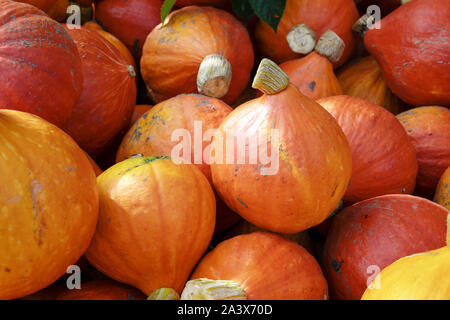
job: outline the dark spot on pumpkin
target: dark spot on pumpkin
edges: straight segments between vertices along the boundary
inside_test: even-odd
[[[316,84],[316,83],[317,82],[314,81],[310,82],[308,86],[311,91],[314,91]]]
[[[128,293],[128,300],[134,300],[134,295],[132,293]]]
[[[5,268],[5,272],[10,273],[11,271],[11,269],[7,268]]]
[[[135,40],[133,44],[133,49],[135,54],[137,54],[139,50],[139,39],[135,39]]]
[[[341,267],[344,262],[344,260],[343,260],[339,262],[338,260],[334,259],[332,259],[331,262],[331,266],[336,273],[340,274],[341,270]]]
[[[248,207],[241,199],[237,198],[236,200],[240,202],[245,208],[249,208]]]
[[[368,214],[365,214],[364,217],[364,219],[367,219],[368,218]]]

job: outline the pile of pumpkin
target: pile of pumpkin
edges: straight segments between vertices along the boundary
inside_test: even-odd
[[[122,0],[75,1],[84,8],[82,28],[65,24],[68,0],[0,0],[0,299],[257,299],[450,299],[450,186],[450,8],[446,0],[379,1],[327,0],[288,0],[276,32],[255,16],[245,22],[232,12],[230,0],[178,0],[172,13],[161,23],[161,0]],[[195,121],[206,133],[210,128],[235,140],[278,129],[279,137],[271,136],[264,146],[280,155],[277,174],[264,174],[265,164],[259,162],[209,163],[197,159],[198,153],[218,152],[220,146],[211,136],[190,145],[192,163],[176,163],[171,155],[178,142],[172,138],[177,128],[196,136]],[[66,288],[68,266],[81,267],[81,290]],[[366,15],[359,19],[368,4],[378,4],[384,17],[371,28]]]

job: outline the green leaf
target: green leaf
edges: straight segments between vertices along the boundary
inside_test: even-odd
[[[239,16],[245,20],[249,19],[252,15],[253,17],[254,12],[248,0],[232,0],[232,7],[234,12]]]
[[[165,0],[161,8],[161,21],[163,25],[166,18],[172,9],[176,1],[177,0]]]
[[[251,6],[253,10],[259,18],[268,24],[276,33],[277,28],[285,9],[286,4],[286,0],[247,0]]]

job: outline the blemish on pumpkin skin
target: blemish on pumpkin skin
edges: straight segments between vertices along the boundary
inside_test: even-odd
[[[317,82],[314,81],[310,82],[308,86],[311,91],[314,91],[316,84],[316,83]]]
[[[240,202],[245,208],[249,208],[248,207],[241,199],[237,198],[235,199]]]
[[[336,273],[340,274],[341,272],[341,267],[344,262],[344,260],[343,260],[339,262],[338,260],[334,259],[332,259],[330,263],[332,268]]]

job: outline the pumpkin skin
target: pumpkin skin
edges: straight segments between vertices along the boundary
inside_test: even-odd
[[[83,77],[80,58],[75,44],[63,27],[34,6],[6,0],[0,0],[0,41],[3,45],[0,49],[0,57],[3,61],[0,65],[0,108],[13,109],[35,114],[60,127],[67,121],[81,93]]]
[[[130,127],[144,114],[152,108],[154,106],[148,105],[136,105],[133,112],[131,122],[130,121],[131,126]]]
[[[20,2],[30,4],[40,9],[49,15],[53,19],[60,22],[67,16],[66,10],[69,5],[69,0],[18,0],[15,2]]]
[[[279,66],[290,77],[290,82],[296,86],[304,95],[314,100],[326,97],[344,94],[340,84],[334,73],[332,63],[326,58],[315,52],[312,52],[303,58],[291,60],[283,63]]]
[[[109,42],[95,31],[82,27],[79,29],[67,30],[76,43],[81,56],[84,79],[82,95],[74,108],[71,117],[63,127],[86,152],[95,157],[103,152],[114,140],[121,131],[128,128],[136,101],[136,87],[134,70],[118,50]]]
[[[364,38],[365,47],[375,58],[380,65],[384,76],[390,88],[400,99],[415,106],[434,105],[450,106],[450,65],[446,63],[449,54],[448,43],[450,36],[449,20],[450,10],[447,0],[415,0],[405,4],[381,20],[365,33]],[[375,29],[381,24],[380,29]]]
[[[56,300],[145,300],[146,296],[141,292],[135,288],[112,280],[99,280],[82,284],[81,289],[66,290],[57,296]]]
[[[0,267],[0,299],[15,299],[37,292],[53,283],[66,272],[67,267],[75,263],[82,255],[87,248],[94,233],[98,215],[98,194],[94,171],[84,153],[68,135],[55,126],[32,114],[11,110],[0,110],[0,175],[2,183],[0,183],[0,250],[1,254]]]
[[[89,155],[90,154],[85,153],[85,155],[86,155],[88,159],[91,164],[96,176],[98,176],[103,172],[101,168],[98,165]]]
[[[402,112],[403,104],[398,97],[394,95],[388,86],[379,66],[375,59],[371,56],[367,56],[362,58],[355,63],[350,63],[339,70],[337,74],[337,78],[341,85],[344,94],[366,100],[382,107],[395,114]]]
[[[195,5],[200,6],[225,6],[227,2],[230,2],[227,0],[177,0],[175,5],[178,7],[182,7]]]
[[[175,165],[168,157],[134,157],[121,162],[111,167],[98,177],[100,200],[99,219],[95,235],[85,255],[91,264],[98,270],[114,280],[136,287],[148,296],[151,292],[162,287],[171,288],[180,293],[192,270],[207,248],[213,234],[215,221],[215,202],[213,190],[205,177],[195,166],[185,164]]]
[[[359,300],[363,294],[376,269],[380,271],[385,267],[400,258],[409,255],[439,248],[445,245],[447,209],[424,198],[408,195],[384,195],[362,201],[346,208],[332,218],[332,222],[323,248],[321,261],[322,269],[328,282],[331,298],[341,300]]]
[[[162,0],[99,0],[95,6],[95,18],[107,32],[110,32],[124,43],[132,54],[138,63],[142,54],[142,47],[149,32],[157,25],[161,22],[160,11],[162,4]]]
[[[439,180],[441,176],[450,164],[450,110],[446,108],[437,106],[425,106],[411,109],[398,115],[398,119],[404,127],[412,142],[416,151],[418,164],[419,168],[415,193],[422,196],[432,198]]]
[[[435,194],[433,201],[443,206],[449,210],[450,210],[450,166],[449,166],[442,175],[437,186]]]
[[[319,39],[326,30],[330,29],[336,33],[345,43],[345,47],[343,55],[334,65],[336,67],[348,60],[355,51],[357,41],[351,29],[353,24],[359,17],[358,12],[353,0],[287,0],[285,9],[282,17],[279,23],[276,34],[270,26],[261,20],[258,21],[255,30],[255,38],[260,52],[264,56],[269,58],[277,63],[280,63],[301,57],[303,55],[293,52],[286,41],[286,37],[291,28],[299,24],[305,24],[316,33],[316,39]]]
[[[418,169],[415,149],[403,127],[394,115],[381,107],[359,98],[343,95],[319,99],[317,102],[333,115],[344,132],[352,152],[352,175],[350,183],[344,196],[345,201],[352,203],[385,194],[405,193],[410,194],[414,191]]]
[[[247,300],[328,300],[327,284],[318,263],[308,251],[296,243],[285,239],[278,235],[265,232],[254,232],[249,234],[240,235],[224,241],[219,244],[201,260],[192,275],[191,279],[207,278],[213,280],[232,280],[242,286],[246,293]]]
[[[103,30],[101,26],[94,21],[90,21],[84,24],[83,23],[83,27],[96,31],[107,40],[117,48],[122,54],[125,58],[128,64],[133,66],[136,72],[138,71],[136,64],[133,57],[131,53],[125,45],[116,37],[112,34]]]
[[[197,93],[197,74],[201,63],[206,56],[213,54],[220,54],[228,60],[232,69],[232,77],[228,93],[220,99],[231,105],[239,96],[247,85],[253,65],[254,55],[251,41],[245,27],[234,17],[226,11],[210,7],[203,7],[189,6],[172,12],[166,19],[164,28],[159,25],[152,30],[145,41],[142,58],[140,63],[142,76],[145,82],[149,93],[155,103],[157,103],[183,93]]]
[[[275,129],[279,131],[280,142],[272,147],[282,151],[273,158],[279,163],[275,174],[261,175],[261,167],[269,168],[269,164],[263,164],[259,158],[254,165],[250,163],[247,151],[244,164],[232,164],[220,158],[211,167],[213,183],[220,196],[230,208],[246,220],[257,226],[270,231],[284,233],[295,233],[305,230],[322,222],[336,208],[344,193],[350,179],[351,171],[351,152],[344,134],[333,117],[318,104],[300,93],[293,84],[289,84],[287,88],[276,94],[269,95],[265,94],[234,109],[220,125],[217,133],[228,139],[246,138],[246,150],[249,149],[249,137]],[[226,151],[226,142],[221,147],[219,139],[213,139],[213,150],[223,150],[222,154],[232,154],[236,160],[238,155],[237,144],[233,146],[232,153]],[[271,150],[272,146],[266,139],[257,144],[258,151]]]
[[[175,130],[182,129],[189,133],[190,139],[187,149],[191,153],[187,163],[195,164],[212,183],[209,161],[204,154],[207,152],[207,148],[211,143],[212,136],[210,141],[202,141],[207,130],[213,130],[217,129],[225,117],[232,112],[232,108],[225,103],[218,99],[196,94],[182,94],[158,104],[140,118],[130,129],[123,139],[117,153],[116,163],[137,154],[142,154],[143,156],[160,155],[171,156],[174,149],[185,141],[185,138],[177,136],[172,140],[172,136]],[[196,128],[196,123],[200,123],[202,132],[198,132]],[[200,139],[201,149],[196,148],[197,139]],[[175,155],[182,157],[181,151]],[[199,152],[202,159],[197,159]]]

